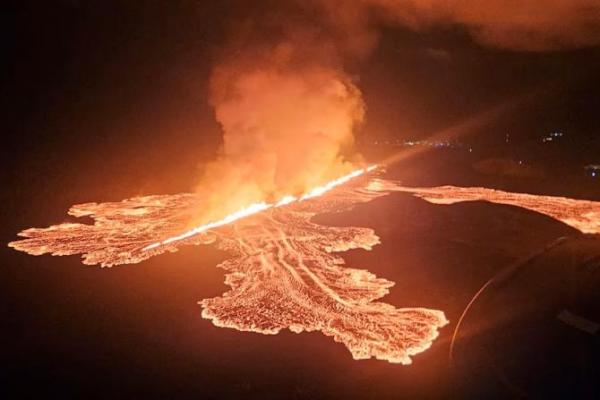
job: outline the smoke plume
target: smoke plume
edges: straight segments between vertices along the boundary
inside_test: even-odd
[[[600,44],[600,3],[596,0],[489,0],[484,2],[464,0],[299,0],[254,2],[250,5],[232,0],[242,10],[232,17],[230,36],[213,68],[210,86],[210,101],[223,132],[223,143],[217,160],[207,165],[198,190],[207,198],[207,212],[201,218],[210,219],[236,210],[249,203],[276,199],[287,194],[297,195],[347,172],[359,158],[353,151],[353,133],[364,119],[365,107],[356,79],[347,72],[347,65],[366,59],[377,44],[380,27],[397,26],[419,31],[459,26],[467,30],[476,42],[507,49],[542,51]]]
[[[286,195],[300,195],[315,187],[349,172],[358,158],[353,152],[354,130],[363,120],[364,106],[360,91],[343,67],[343,57],[331,35],[325,34],[309,21],[297,21],[278,6],[264,15],[236,22],[230,42],[224,49],[212,71],[209,100],[223,132],[223,142],[218,159],[206,167],[199,189],[206,197],[209,211],[202,219],[210,219],[236,210],[250,203],[261,201],[275,201]]]
[[[365,4],[371,6],[381,20],[393,24],[398,24],[414,29],[422,30],[434,27],[461,26],[467,29],[475,40],[483,44],[512,50],[531,51],[557,50],[592,46],[600,44],[600,2],[593,0],[490,0],[483,1],[470,0],[360,0]]]

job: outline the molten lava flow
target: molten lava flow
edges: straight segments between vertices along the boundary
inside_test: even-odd
[[[220,220],[202,225],[194,228],[179,235],[170,237],[160,242],[153,243],[143,248],[144,251],[153,249],[163,245],[169,244],[183,240],[203,232],[228,224],[270,208],[283,206],[297,201],[301,201],[315,197],[320,196],[334,188],[347,182],[367,172],[370,172],[377,168],[376,164],[363,169],[359,169],[339,178],[329,182],[322,186],[315,188],[298,198],[288,195],[281,198],[278,202],[269,204],[264,202],[254,203],[235,212],[227,216]]]
[[[431,203],[440,204],[451,204],[468,201],[484,201],[515,206],[534,211],[549,216],[566,224],[584,233],[600,234],[600,202],[542,195],[536,195],[520,193],[514,193],[479,187],[472,187],[468,188],[449,186],[426,188],[414,188],[398,186],[392,189],[389,185],[387,190],[392,190],[408,192]]]
[[[202,300],[203,316],[218,326],[268,334],[278,333],[283,328],[294,332],[319,331],[345,345],[356,359],[376,358],[396,363],[410,364],[411,356],[427,349],[447,321],[442,311],[420,308],[398,308],[376,300],[386,295],[394,283],[363,270],[344,267],[344,260],[334,253],[356,248],[369,249],[380,242],[373,230],[366,228],[321,226],[310,221],[318,213],[341,211],[387,194],[388,190],[381,183],[369,185],[370,176],[359,178],[374,167],[344,176],[299,197],[286,196],[273,204],[260,203],[246,208],[223,219],[180,233],[202,204],[201,198],[196,194],[138,197],[120,202],[83,204],[71,207],[69,214],[76,216],[90,216],[96,221],[93,225],[66,223],[43,229],[33,228],[20,233],[25,239],[10,243],[10,247],[36,255],[48,253],[55,255],[82,254],[84,264],[99,264],[106,266],[138,262],[167,251],[176,251],[179,245],[216,243],[218,247],[230,253],[232,257],[219,265],[227,271],[225,282],[231,289],[219,297]]]
[[[54,255],[82,254],[84,264],[114,265],[139,262],[167,251],[177,251],[179,245],[214,243],[231,254],[231,258],[218,265],[227,271],[225,282],[232,288],[221,296],[200,301],[203,316],[218,326],[268,334],[278,333],[283,328],[294,332],[319,331],[345,345],[356,359],[374,358],[405,364],[411,363],[411,356],[427,349],[438,334],[438,329],[448,323],[443,312],[424,308],[398,308],[376,300],[386,295],[393,282],[379,278],[367,271],[344,267],[344,260],[334,253],[356,248],[369,249],[380,242],[373,230],[366,228],[321,226],[310,221],[318,213],[341,211],[396,191],[410,192],[430,202],[441,204],[480,200],[517,206],[543,213],[587,233],[600,233],[600,202],[505,192],[482,188],[461,188],[449,186],[433,188],[407,188],[396,182],[361,176],[375,168],[371,167],[349,174],[298,197],[285,196],[275,203],[254,204],[222,219],[181,233],[188,222],[202,205],[202,198],[196,194],[139,197],[118,202],[75,205],[68,212],[74,216],[91,216],[95,221],[93,225],[66,223],[43,229],[31,228],[20,233],[25,239],[13,242],[8,246],[36,255],[50,253]]]

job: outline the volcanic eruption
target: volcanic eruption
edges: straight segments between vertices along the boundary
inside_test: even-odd
[[[43,229],[31,228],[20,233],[27,239],[10,243],[11,247],[36,255],[47,253],[55,255],[83,254],[84,264],[99,264],[106,266],[138,262],[186,244],[215,244],[233,256],[218,266],[227,271],[225,282],[232,289],[220,297],[202,300],[202,316],[212,320],[215,325],[273,335],[284,328],[296,332],[318,330],[344,344],[356,359],[375,358],[406,364],[411,362],[410,356],[427,349],[438,334],[438,329],[448,323],[442,311],[422,308],[398,308],[376,300],[386,295],[393,283],[364,270],[344,267],[344,260],[335,253],[355,248],[370,249],[380,241],[371,228],[327,227],[311,222],[311,218],[318,213],[343,210],[386,194],[394,187],[382,181],[373,180],[371,168],[356,171],[315,189],[296,199],[285,197],[279,203],[255,205],[225,220],[179,234],[202,201],[198,194],[140,197],[112,203],[92,203],[73,206],[69,212],[73,216],[90,216],[96,221],[93,225],[66,223]]]
[[[23,239],[9,243],[9,247],[35,255],[82,255],[84,264],[107,266],[138,263],[165,252],[173,252],[183,245],[214,244],[232,256],[218,266],[226,270],[225,282],[231,289],[219,297],[200,300],[202,315],[218,326],[273,335],[286,328],[294,332],[319,331],[345,345],[355,359],[375,358],[395,363],[410,364],[412,356],[426,350],[448,322],[443,311],[424,308],[401,308],[379,301],[394,284],[363,269],[349,268],[338,253],[357,248],[369,250],[380,242],[375,232],[367,227],[329,227],[312,222],[312,217],[323,212],[338,212],[394,192],[409,192],[430,202],[447,204],[459,201],[484,200],[526,208],[554,217],[584,232],[599,233],[600,203],[552,197],[510,193],[480,188],[406,188],[399,183],[376,178],[376,166],[368,166],[354,149],[354,133],[364,119],[365,106],[356,77],[346,65],[364,60],[375,47],[381,25],[398,24],[413,29],[425,29],[434,24],[464,25],[477,41],[511,49],[544,50],[566,46],[577,47],[598,43],[595,38],[589,39],[589,16],[580,10],[597,9],[591,1],[555,1],[541,13],[529,12],[537,8],[532,0],[515,5],[519,12],[507,11],[502,2],[493,1],[491,15],[473,2],[399,2],[380,0],[311,0],[307,1],[269,2],[250,13],[233,16],[230,37],[215,56],[208,97],[224,135],[216,160],[203,166],[203,173],[193,192],[170,195],[141,196],[114,202],[76,204],[69,209],[72,217],[92,217],[93,224],[69,222],[42,228],[30,228],[18,233]],[[570,29],[555,28],[555,21],[562,17],[571,22]]]

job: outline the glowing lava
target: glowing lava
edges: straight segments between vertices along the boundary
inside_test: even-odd
[[[220,220],[196,227],[179,235],[170,237],[160,242],[153,243],[143,248],[144,251],[153,249],[163,245],[174,243],[212,229],[229,224],[238,220],[274,207],[279,207],[287,205],[297,201],[301,201],[315,197],[320,196],[334,188],[347,182],[354,178],[376,169],[377,165],[373,165],[364,169],[359,169],[319,187],[315,188],[298,198],[291,195],[286,195],[277,202],[271,204],[263,202],[252,204],[237,211],[227,216]]]
[[[66,223],[43,229],[32,228],[18,234],[26,238],[9,244],[13,248],[36,255],[48,253],[55,255],[82,254],[84,263],[107,266],[137,262],[167,251],[176,251],[179,245],[216,243],[218,247],[229,252],[232,257],[218,266],[228,271],[224,282],[232,288],[219,297],[202,300],[203,316],[218,326],[268,334],[278,333],[283,328],[294,332],[319,331],[345,345],[356,359],[376,358],[396,363],[410,364],[411,356],[427,349],[438,334],[438,329],[448,323],[442,311],[420,308],[398,308],[376,300],[386,295],[394,283],[364,270],[344,267],[344,260],[334,253],[356,248],[369,249],[380,242],[373,230],[366,228],[321,226],[310,221],[318,213],[340,211],[387,194],[386,185],[369,183],[373,177],[359,177],[374,168],[370,167],[339,178],[300,197],[287,196],[273,204],[259,203],[246,208],[223,219],[180,233],[202,204],[201,198],[193,194],[139,197],[118,202],[75,205],[68,212],[75,216],[91,216],[95,221],[93,225]]]
[[[394,188],[388,187],[388,189],[412,193],[416,196],[434,204],[451,204],[469,201],[482,201],[515,206],[533,211],[549,216],[566,224],[584,233],[595,234],[600,234],[600,202],[560,197],[509,192],[479,187],[464,187],[446,186],[427,188],[415,188],[398,186]]]
[[[69,215],[93,217],[94,225],[66,223],[45,228],[32,228],[19,233],[25,239],[13,242],[8,246],[36,255],[48,253],[55,255],[82,254],[84,264],[114,265],[139,262],[167,251],[176,251],[181,245],[214,243],[231,254],[231,258],[218,265],[227,271],[225,282],[231,289],[221,296],[200,301],[203,316],[218,326],[273,335],[285,328],[294,332],[319,331],[345,345],[356,359],[374,358],[405,364],[411,363],[411,356],[427,349],[438,334],[438,329],[448,323],[442,311],[420,308],[398,308],[376,300],[386,295],[394,283],[364,270],[344,267],[344,260],[334,253],[356,248],[369,249],[380,242],[372,229],[353,227],[327,227],[310,222],[313,216],[320,213],[342,211],[393,192],[409,192],[432,203],[443,204],[481,200],[521,207],[551,216],[585,233],[600,233],[600,202],[506,192],[483,188],[461,188],[450,186],[431,188],[409,188],[392,181],[376,179],[368,174],[374,167],[351,173],[298,197],[286,196],[274,203],[256,203],[220,220],[185,231],[184,227],[202,205],[202,199],[194,194],[137,197],[119,202],[80,204],[69,209]]]

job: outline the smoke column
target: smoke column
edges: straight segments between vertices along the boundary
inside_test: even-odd
[[[517,51],[541,51],[597,45],[600,41],[600,3],[596,0],[490,0],[485,2],[464,0],[304,0],[246,2],[233,0],[230,33],[213,67],[210,84],[210,102],[223,132],[223,142],[217,160],[206,166],[197,190],[206,200],[206,210],[198,219],[214,219],[250,203],[277,198],[287,194],[297,195],[349,171],[360,158],[353,152],[354,132],[364,119],[365,108],[356,78],[347,72],[348,66],[366,59],[376,46],[380,28],[384,26],[397,26],[420,31],[435,28],[463,27],[479,43]]]
[[[319,185],[345,174],[354,169],[358,158],[353,151],[354,131],[363,120],[364,106],[361,94],[353,80],[343,67],[343,57],[331,35],[318,28],[311,18],[296,18],[292,7],[273,2],[271,7],[253,6],[252,14],[233,17],[229,42],[225,45],[212,70],[209,99],[223,132],[223,142],[217,160],[206,166],[197,191],[206,198],[207,211],[200,219],[213,219],[236,210],[250,203],[261,201],[274,201],[286,195],[300,195]]]

